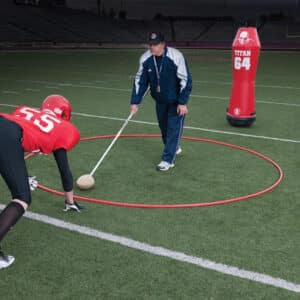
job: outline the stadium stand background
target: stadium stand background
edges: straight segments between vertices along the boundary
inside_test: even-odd
[[[96,9],[88,10],[83,7],[79,8],[69,7],[67,0],[2,0],[0,12],[0,48],[55,48],[60,47],[64,48],[101,47],[137,47],[143,45],[147,36],[150,31],[164,31],[168,43],[183,47],[212,48],[230,48],[237,29],[242,26],[257,26],[263,49],[300,49],[300,14],[299,1],[295,0],[280,1],[276,0],[272,6],[263,5],[255,6],[256,0],[253,0],[251,6],[238,7],[233,0],[228,0],[230,4],[224,6],[224,1],[220,1],[220,9],[213,8],[204,0],[199,13],[188,16],[184,14],[180,15],[168,15],[161,13],[156,14],[152,19],[132,19],[127,17],[128,13],[122,5],[118,10],[107,9],[108,13],[99,6],[101,2],[96,0]],[[216,6],[219,0],[214,0]]]

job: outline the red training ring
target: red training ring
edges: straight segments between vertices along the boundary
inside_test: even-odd
[[[84,201],[91,202],[108,205],[127,207],[140,208],[185,208],[202,207],[222,205],[244,200],[256,197],[264,194],[272,190],[279,185],[283,178],[283,172],[281,168],[278,164],[268,157],[256,151],[243,147],[236,145],[218,141],[214,140],[200,138],[188,137],[182,137],[183,140],[187,140],[203,142],[211,143],[228,147],[244,151],[257,156],[262,159],[273,165],[277,169],[278,173],[278,177],[276,181],[271,185],[264,189],[254,193],[233,198],[209,202],[199,203],[173,204],[152,204],[132,203],[128,203],[112,201],[98,199],[74,195],[75,199]],[[156,134],[125,134],[120,136],[120,138],[157,138],[162,136]],[[101,139],[114,138],[116,135],[105,135],[103,136],[97,136],[81,138],[80,142],[81,141],[86,141],[90,140]],[[64,196],[64,193],[47,187],[42,185],[38,184],[38,187],[43,190],[60,196]],[[27,155],[26,159],[32,156],[33,155]]]

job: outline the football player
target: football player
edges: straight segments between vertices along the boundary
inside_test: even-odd
[[[31,202],[31,191],[38,185],[34,178],[28,176],[27,170],[24,157],[24,152],[48,154],[53,153],[60,173],[62,184],[65,194],[65,206],[64,211],[72,210],[78,212],[84,208],[73,200],[73,177],[68,163],[67,152],[70,150],[79,142],[80,134],[77,128],[70,122],[71,116],[71,105],[67,99],[60,95],[49,95],[42,103],[40,109],[24,106],[19,106],[10,114],[0,113],[0,173],[11,192],[12,200],[0,214],[0,243],[11,227],[15,225],[27,209]],[[0,245],[0,269],[10,266],[14,261],[14,257],[3,253]]]

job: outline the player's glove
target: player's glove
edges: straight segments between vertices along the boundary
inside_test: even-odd
[[[80,212],[86,208],[84,207],[85,206],[79,205],[75,200],[73,204],[68,204],[70,203],[65,202],[65,208],[62,210],[66,212],[68,211],[71,211]]]
[[[29,176],[28,179],[29,184],[31,192],[32,191],[33,191],[37,188],[38,184],[37,179],[36,181],[36,176]]]

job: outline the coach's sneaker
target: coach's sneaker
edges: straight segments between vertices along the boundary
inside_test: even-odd
[[[13,256],[5,255],[4,254],[0,248],[0,269],[9,267],[15,260],[15,258]]]
[[[68,204],[70,203],[65,202],[65,208],[62,210],[66,212],[72,210],[70,211],[80,212],[85,209],[85,207],[81,205],[79,205],[75,200],[73,204]]]
[[[182,148],[179,146],[176,151],[176,155],[178,155],[182,153]]]
[[[166,171],[175,166],[175,164],[169,163],[165,161],[161,161],[157,166],[157,170],[160,171]]]

